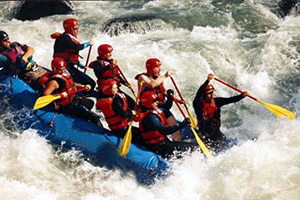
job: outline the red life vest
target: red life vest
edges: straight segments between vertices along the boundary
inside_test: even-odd
[[[73,64],[77,64],[79,59],[79,51],[74,49],[68,48],[61,52],[58,52],[54,53],[53,58],[57,57],[61,57],[62,58],[67,62],[69,62]],[[80,44],[80,41],[74,36],[70,34],[65,32],[65,33],[61,34],[64,35],[68,35],[75,44]]]
[[[102,82],[107,79],[114,79],[117,83],[118,86],[120,86],[119,72],[117,67],[113,66],[109,61],[97,58],[97,60],[92,62],[89,66],[90,68],[94,68],[94,65],[97,61],[102,68],[106,68],[106,69],[100,78],[98,77],[97,83],[99,88],[100,88]]]
[[[139,120],[139,125],[141,133],[141,135],[143,139],[146,144],[153,144],[161,142],[165,140],[166,136],[161,133],[160,132],[155,130],[151,131],[145,132],[143,127],[142,124],[143,120],[148,114],[152,113],[158,116],[161,122],[164,126],[167,126],[167,121],[165,116],[162,110],[160,109],[156,109],[158,110],[150,110],[146,112],[137,114],[139,115],[140,122]]]
[[[98,108],[102,111],[108,124],[110,129],[113,130],[117,130],[126,128],[128,125],[128,118],[124,118],[113,111],[112,105],[113,101],[113,97],[110,97],[106,98],[102,98],[97,101],[96,106]],[[120,96],[123,101],[123,107],[124,111],[128,111],[128,103],[126,97],[123,93],[117,93],[116,95]]]
[[[39,83],[43,85],[46,85],[52,75],[52,72],[46,72],[46,73],[42,75],[39,79]]]
[[[165,92],[166,90],[164,86],[163,81],[160,85],[154,88],[147,87],[143,87],[143,91],[142,89],[141,94],[144,92],[148,91],[152,91],[155,92],[160,100],[161,103],[165,103],[164,102],[166,96]],[[152,78],[150,74],[149,76],[147,73],[143,73],[136,75],[135,79],[139,79],[137,78],[141,75],[144,75],[150,78]]]
[[[3,54],[5,56],[7,56],[10,60],[13,65],[15,65],[17,62],[17,60],[21,54],[24,54],[24,52],[20,45],[18,44],[20,43],[14,42],[11,45],[11,46],[10,50],[6,50],[0,53]]]
[[[217,105],[216,107],[215,99],[211,99],[211,102],[209,103],[203,99],[201,100],[202,104],[203,107],[202,108],[203,115],[206,121],[207,120],[212,120],[216,121],[219,127],[220,127],[220,120],[215,117],[215,113],[218,109]]]
[[[64,106],[67,105],[72,102],[75,96],[77,90],[72,77],[69,73],[66,72],[62,74],[56,74],[52,75],[50,79],[48,80],[50,81],[55,78],[57,78],[62,79],[65,83],[65,84],[64,88],[60,89],[60,91],[53,93],[55,94],[65,92],[67,92],[67,98],[58,100],[56,100],[56,104]]]

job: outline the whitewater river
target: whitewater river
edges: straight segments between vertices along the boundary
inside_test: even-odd
[[[169,68],[173,73],[174,77],[192,112],[192,101],[198,88],[207,79],[207,74],[211,72],[221,79],[265,102],[275,104],[299,114],[300,106],[300,67],[299,63],[300,41],[300,17],[292,15],[285,18],[278,18],[276,8],[278,0],[175,0],[164,0],[160,1],[135,1],[131,2],[115,1],[81,1],[73,2],[76,15],[58,15],[47,17],[34,21],[22,21],[11,19],[11,14],[19,2],[0,2],[0,29],[8,33],[11,40],[30,45],[35,48],[34,60],[41,65],[49,68],[52,56],[54,40],[49,37],[55,31],[62,32],[62,21],[69,17],[75,17],[80,21],[79,39],[83,41],[94,40],[96,45],[92,48],[91,61],[97,57],[97,46],[106,42],[114,47],[113,55],[130,82],[136,87],[135,74],[145,71],[145,61],[151,57],[158,57],[162,62],[162,72]],[[238,103],[222,107],[222,131],[229,137],[237,137],[241,144],[212,159],[205,159],[198,151],[181,159],[172,161],[172,174],[164,180],[158,180],[155,185],[147,186],[139,184],[131,174],[122,175],[120,171],[113,171],[93,165],[84,159],[79,152],[55,147],[31,129],[22,132],[11,120],[12,113],[1,107],[0,124],[0,200],[93,200],[170,199],[227,200],[298,200],[300,195],[300,121],[298,117],[293,121],[283,118],[277,118],[262,105],[247,97]],[[217,90],[215,95],[227,97],[239,93],[215,81],[211,81]],[[166,88],[173,88],[170,80],[165,79]],[[180,113],[174,106],[172,110],[181,121]],[[88,50],[81,51],[85,64]],[[88,74],[94,77],[92,70],[88,70]]]

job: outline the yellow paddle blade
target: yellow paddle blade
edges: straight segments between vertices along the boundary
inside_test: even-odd
[[[282,116],[287,117],[291,120],[293,120],[295,117],[296,116],[295,113],[292,112],[277,105],[266,103],[262,101],[257,99],[257,101],[263,105],[274,114],[278,117]]]
[[[55,100],[59,99],[60,98],[59,94],[58,96],[50,95],[46,95],[48,96],[43,96],[38,98],[35,103],[34,108],[34,110],[41,108],[49,104]]]
[[[196,120],[192,115],[188,109],[187,108],[187,112],[189,116],[191,123],[193,127],[193,128],[197,128],[197,121]]]
[[[197,133],[196,132],[193,127],[190,126],[191,129],[195,137],[198,144],[202,150],[205,156],[208,156],[206,157],[211,158],[212,156],[210,152],[202,141],[199,137]]]
[[[129,151],[132,137],[132,129],[133,121],[131,121],[127,131],[122,141],[120,150],[119,151],[120,156],[124,156],[125,157]]]

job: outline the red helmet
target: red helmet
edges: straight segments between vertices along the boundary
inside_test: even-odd
[[[98,49],[98,54],[100,57],[108,53],[111,53],[113,51],[113,47],[111,45],[107,44],[103,44],[99,46]]]
[[[213,85],[209,83],[205,88],[205,93],[208,94],[213,92],[216,91]]]
[[[102,93],[109,96],[112,95],[112,88],[114,84],[118,84],[117,83],[114,79],[108,79],[104,80],[101,84],[100,88],[101,88]]]
[[[70,18],[63,21],[63,27],[65,31],[66,32],[70,34],[74,33],[73,32],[72,28],[76,27],[74,26],[79,26],[78,20],[73,18]]]
[[[155,103],[155,101],[159,99],[158,98],[157,94],[153,91],[147,91],[143,93],[142,92],[140,99],[140,101],[141,105],[147,108],[151,108],[154,101]]]
[[[66,63],[64,59],[59,57],[56,57],[52,60],[51,65],[52,71],[54,72],[58,69],[64,68],[66,67]]]
[[[151,75],[152,73],[153,75],[153,69],[156,67],[162,66],[160,65],[162,64],[160,60],[156,58],[151,58],[146,61],[146,65],[147,73]]]

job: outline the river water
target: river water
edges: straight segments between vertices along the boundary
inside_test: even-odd
[[[83,41],[94,40],[96,44],[92,50],[91,60],[96,58],[98,45],[108,43],[114,47],[113,56],[118,62],[129,81],[136,88],[135,74],[145,71],[145,61],[151,57],[158,57],[162,62],[162,72],[169,68],[173,73],[174,78],[189,106],[192,111],[192,101],[198,88],[207,79],[207,74],[212,72],[221,79],[265,102],[278,105],[299,114],[300,106],[299,74],[300,70],[299,60],[300,44],[300,17],[292,15],[282,18],[277,17],[276,6],[278,1],[270,0],[175,0],[161,1],[80,1],[74,2],[75,14],[80,23],[79,39]],[[52,146],[47,140],[37,135],[36,131],[31,129],[21,132],[11,119],[12,114],[6,109],[1,109],[0,126],[0,200],[83,200],[150,199],[249,200],[298,200],[300,195],[300,140],[299,133],[300,121],[298,117],[294,120],[276,117],[262,105],[247,97],[238,103],[222,107],[222,131],[229,137],[234,137],[243,142],[222,154],[211,159],[205,159],[197,152],[172,162],[172,174],[163,180],[159,180],[152,186],[139,185],[132,174],[123,175],[119,170],[113,171],[102,167],[91,165],[79,152]],[[55,31],[62,32],[62,20],[74,15],[58,15],[47,17],[34,21],[19,21],[11,18],[11,14],[19,2],[0,2],[0,28],[9,34],[11,40],[30,45],[35,48],[34,58],[37,63],[50,68],[54,42],[49,35]],[[239,93],[215,81],[211,81],[217,90],[216,95],[226,97]],[[182,118],[175,106],[171,109],[180,121]],[[84,64],[89,50],[83,50],[81,53]],[[165,80],[166,88],[173,88],[170,80]],[[92,70],[88,70],[88,74],[94,77]]]

